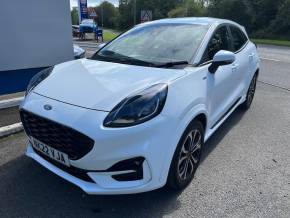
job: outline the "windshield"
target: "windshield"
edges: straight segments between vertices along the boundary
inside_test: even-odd
[[[115,62],[128,62],[128,64],[142,65],[151,64],[163,64],[171,62],[182,64],[183,63],[190,62],[206,33],[209,27],[208,25],[204,25],[167,23],[168,24],[159,24],[141,25],[125,33],[110,43],[94,55],[91,59]]]
[[[93,24],[93,20],[89,19],[86,19],[82,21],[81,24]]]

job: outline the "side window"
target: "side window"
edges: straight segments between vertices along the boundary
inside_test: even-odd
[[[212,37],[210,41],[203,57],[203,62],[206,62],[212,60],[214,56],[218,51],[222,50],[226,50],[230,51],[231,50],[230,39],[229,33],[226,26],[223,26],[218,29],[215,32]]]
[[[239,50],[244,46],[247,41],[247,37],[246,36],[239,28],[232,26],[230,26],[230,28],[233,40],[233,45],[234,49],[233,51],[235,52]]]

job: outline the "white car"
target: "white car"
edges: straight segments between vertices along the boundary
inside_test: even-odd
[[[89,194],[123,194],[143,192],[159,188],[167,184],[174,189],[183,189],[191,182],[199,163],[204,144],[237,107],[249,108],[254,96],[259,67],[259,59],[255,45],[249,39],[243,27],[231,21],[208,18],[178,18],[160,20],[138,25],[109,43],[95,53],[91,59],[81,59],[68,62],[46,69],[32,79],[27,90],[27,95],[20,108],[22,122],[29,141],[26,154],[49,170],[79,187]]]

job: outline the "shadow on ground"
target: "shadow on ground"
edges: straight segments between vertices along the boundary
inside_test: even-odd
[[[147,193],[130,195],[104,196],[92,196],[85,194],[82,190],[51,173],[33,161],[24,156],[22,156],[4,165],[0,169],[0,217],[93,217],[160,217],[171,213],[180,208],[180,203],[178,199],[179,193],[170,191],[165,188]]]
[[[103,196],[90,196],[83,193],[80,189],[58,177],[24,156],[23,156],[4,165],[0,168],[0,177],[2,180],[0,183],[0,211],[1,217],[101,217],[161,217],[165,215],[169,215],[180,208],[181,204],[179,198],[180,192],[173,192],[165,188],[147,193],[131,195]],[[240,110],[237,110],[210,139],[206,144],[204,154],[203,161],[209,155],[233,126],[242,118],[243,114]]]
[[[239,108],[237,108],[230,116],[219,128],[208,140],[205,145],[203,152],[203,156],[201,160],[201,162],[205,160],[206,158],[215,148],[227,134],[235,125],[239,123],[245,113],[244,111]]]

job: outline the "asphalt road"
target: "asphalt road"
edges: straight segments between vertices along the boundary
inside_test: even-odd
[[[274,61],[290,63],[290,52],[289,47],[274,46],[268,45],[259,45],[258,48],[259,54],[265,59],[272,60]]]
[[[279,57],[280,53],[273,58],[276,60],[263,59],[261,63],[261,70],[256,95],[251,109],[245,113],[239,110],[234,113],[209,140],[206,144],[203,160],[190,186],[180,193],[172,192],[164,188],[156,191],[142,194],[110,196],[89,196],[73,185],[56,176],[23,155],[25,148],[25,137],[23,133],[8,137],[0,140],[0,217],[290,217],[290,108],[290,78],[290,63]],[[259,53],[262,56],[267,55],[267,51]]]
[[[20,122],[20,119],[18,107],[14,107],[10,108],[0,109],[0,128],[4,126],[7,126],[16,123]]]

